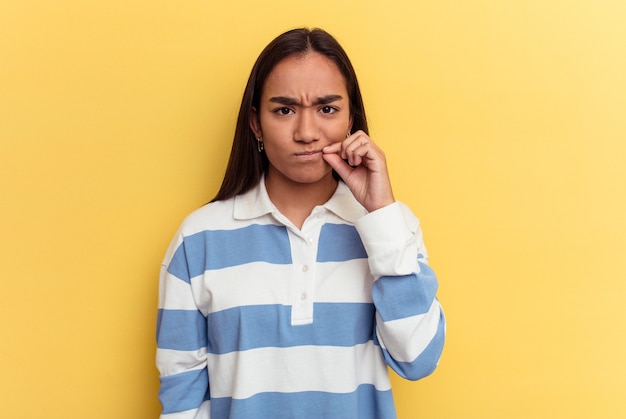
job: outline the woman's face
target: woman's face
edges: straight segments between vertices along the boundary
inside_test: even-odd
[[[298,183],[314,183],[332,176],[332,170],[322,157],[322,148],[332,143],[344,140],[351,129],[351,119],[348,94],[345,79],[334,62],[319,53],[312,52],[302,56],[291,56],[278,63],[265,81],[258,109],[253,109],[250,125],[256,136],[261,137],[269,163],[267,178],[273,181],[279,180]]]

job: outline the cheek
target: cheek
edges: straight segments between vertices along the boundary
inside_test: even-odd
[[[269,117],[261,118],[261,126],[264,137],[270,137],[279,139],[283,137],[290,132],[293,128],[291,122],[286,120],[278,120],[271,116],[267,116]]]
[[[292,140],[290,135],[282,130],[270,128],[263,131],[263,138],[265,153],[270,161],[273,159],[280,159],[282,155],[290,150],[289,144]]]
[[[349,122],[346,118],[346,120],[333,121],[333,123],[330,123],[323,126],[322,131],[327,139],[332,142],[338,142],[342,141],[346,139],[349,133],[350,125],[349,127]]]

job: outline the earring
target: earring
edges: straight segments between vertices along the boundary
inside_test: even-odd
[[[257,137],[257,144],[258,152],[261,153],[264,149],[264,145],[262,140],[261,137]]]

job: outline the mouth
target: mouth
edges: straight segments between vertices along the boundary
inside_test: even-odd
[[[321,156],[322,152],[321,150],[312,150],[310,151],[298,152],[294,154],[295,157],[305,159],[311,159],[316,157]]]

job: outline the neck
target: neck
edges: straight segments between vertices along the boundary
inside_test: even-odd
[[[267,171],[265,179],[266,189],[269,197],[272,202],[279,210],[284,215],[297,227],[301,228],[305,220],[316,206],[321,205],[328,201],[333,194],[337,186],[337,182],[333,177],[331,172],[323,178],[313,183],[298,183],[286,178],[280,174],[274,173]]]

